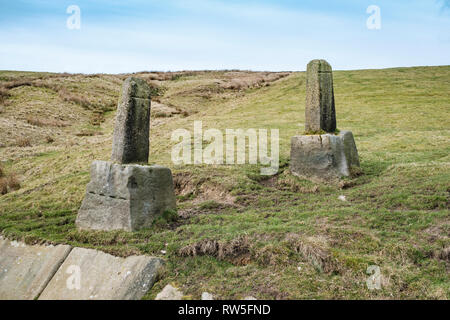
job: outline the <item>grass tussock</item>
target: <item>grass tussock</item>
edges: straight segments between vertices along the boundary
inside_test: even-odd
[[[21,147],[30,147],[32,146],[31,139],[28,137],[19,137],[16,142],[16,146]]]
[[[334,272],[339,270],[337,260],[333,258],[329,246],[327,242],[324,238],[318,237],[301,237],[295,234],[291,234],[287,236],[287,240],[290,246],[295,252],[299,254],[318,271],[327,273]]]
[[[7,88],[3,87],[0,87],[0,105],[4,105],[6,101],[10,96],[10,95]],[[1,114],[1,110],[0,112]]]
[[[26,118],[27,123],[28,123],[35,126],[42,127],[65,127],[69,126],[69,123],[56,119],[45,119],[30,115]]]
[[[98,131],[92,130],[83,130],[74,134],[76,135],[74,136],[81,137],[90,137],[98,135],[102,135],[103,133]]]
[[[12,89],[23,86],[32,86],[33,84],[33,80],[25,78],[23,79],[19,79],[7,82],[2,86],[7,89]]]
[[[437,259],[444,261],[448,263],[450,263],[450,247],[446,247],[445,249],[439,250],[434,253],[434,257]]]
[[[8,186],[9,189],[14,191],[19,190],[21,186],[20,183],[20,182],[16,174],[14,173],[10,173],[8,176],[7,180]]]
[[[281,174],[275,175],[261,180],[260,176],[256,177],[252,177],[262,185],[266,187],[273,188],[283,191],[289,191],[297,193],[308,194],[315,194],[320,192],[320,187],[316,184],[302,180],[301,180],[287,172],[282,172]]]
[[[251,241],[247,236],[241,236],[229,241],[223,241],[208,239],[204,239],[198,242],[182,247],[177,253],[183,257],[209,256],[238,265],[246,265],[250,263],[256,263],[262,266],[272,266],[277,268],[289,266],[292,262],[292,255],[299,255],[302,260],[310,265],[319,272],[324,273],[328,273],[339,272],[341,269],[337,260],[333,257],[325,240],[319,237],[301,237],[296,234],[289,234],[284,242],[280,243],[269,243],[259,246],[255,241]]]
[[[8,193],[9,192],[15,191],[20,189],[21,185],[16,173],[12,172],[6,173],[6,172],[2,166],[0,164],[0,195],[4,195]]]
[[[258,265],[263,266],[270,266],[276,268],[282,268],[287,266],[291,263],[289,257],[291,253],[289,249],[285,246],[277,243],[270,243],[265,245],[260,248],[252,248],[252,258]]]
[[[176,72],[141,72],[133,74],[133,76],[137,76],[142,78],[149,82],[152,81],[157,81],[161,82],[168,81],[175,81],[183,79],[181,78],[191,77],[202,73],[203,72],[191,71],[180,71]]]
[[[283,78],[289,75],[289,73],[249,73],[247,76],[243,77],[238,73],[229,72],[229,75],[231,78],[224,81],[218,86],[223,89],[239,91],[248,89],[253,88],[258,88],[268,86],[273,82]],[[235,74],[240,76],[235,78],[233,77]]]
[[[84,96],[76,94],[73,93],[68,91],[69,90],[63,88],[58,91],[58,93],[62,100],[65,101],[74,103],[86,108],[90,108],[91,104],[89,100]]]
[[[7,185],[7,179],[5,177],[5,172],[2,166],[0,164],[0,194],[3,195],[7,193],[8,192]]]
[[[248,237],[244,236],[239,237],[228,241],[221,241],[206,239],[190,245],[185,246],[178,251],[178,255],[186,257],[189,256],[193,257],[207,255],[214,257],[220,260],[225,260],[237,265],[244,265],[250,263],[250,243]]]
[[[0,177],[0,195],[4,195],[8,193],[8,186],[7,179],[3,177]]]

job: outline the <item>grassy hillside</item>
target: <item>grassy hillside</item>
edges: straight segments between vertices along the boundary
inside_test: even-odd
[[[203,291],[211,292],[218,298],[236,299],[249,295],[262,299],[371,299],[450,298],[450,95],[450,66],[377,70],[337,71],[334,75],[338,128],[353,131],[359,152],[363,174],[338,185],[316,184],[293,177],[288,172],[290,137],[304,132],[305,73],[259,73],[230,71],[216,72],[140,73],[135,75],[148,81],[155,88],[152,109],[150,162],[169,166],[173,171],[178,201],[179,218],[175,221],[158,221],[152,229],[135,233],[119,232],[83,232],[76,229],[74,222],[88,182],[90,163],[95,159],[108,160],[111,150],[114,113],[121,84],[127,75],[76,75],[1,71],[0,76],[0,192],[7,193],[0,196],[0,233],[12,239],[21,239],[29,243],[66,243],[76,246],[96,248],[118,255],[146,254],[164,257],[167,261],[166,273],[146,297],[151,299],[168,283],[176,284],[190,298],[199,298]],[[277,128],[280,133],[280,172],[274,177],[260,176],[258,165],[221,166],[203,165],[173,165],[170,159],[172,131],[180,127],[193,131],[193,120],[202,120],[204,129]],[[367,290],[366,271],[369,265],[379,265],[383,279],[383,290]]]

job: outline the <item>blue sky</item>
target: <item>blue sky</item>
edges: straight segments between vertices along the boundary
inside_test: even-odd
[[[357,69],[450,64],[450,0],[352,0],[330,1],[306,0],[302,1],[284,0],[273,1],[267,0],[252,1],[246,0],[192,0],[188,1],[172,0],[158,1],[146,0],[113,1],[99,0],[15,0],[0,0],[0,70],[17,70],[96,73],[115,73],[158,70],[243,69],[276,71],[285,70],[304,70],[309,60],[317,58],[327,59],[335,69]],[[69,30],[65,24],[70,15],[65,10],[71,5],[78,5],[81,11],[81,29]],[[367,28],[366,22],[370,15],[366,10],[371,5],[378,5],[381,13],[381,30],[371,30]]]

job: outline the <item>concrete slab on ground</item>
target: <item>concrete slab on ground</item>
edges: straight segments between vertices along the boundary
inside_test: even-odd
[[[97,250],[81,248],[74,248],[60,267],[52,279],[39,297],[40,300],[137,300],[142,298],[145,294],[154,284],[164,263],[162,259],[146,256],[133,256],[126,258],[115,257]]]
[[[29,246],[21,242],[7,240],[0,237],[0,300],[32,300],[37,298],[44,289],[70,252],[71,247],[67,245],[50,246],[38,245]]]

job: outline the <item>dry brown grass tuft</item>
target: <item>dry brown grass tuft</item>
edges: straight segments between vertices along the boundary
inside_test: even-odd
[[[30,147],[31,145],[31,140],[27,137],[21,137],[16,140],[16,145],[19,147]]]
[[[279,266],[284,267],[289,264],[289,250],[284,246],[276,244],[268,244],[261,248],[254,250],[253,255],[254,260],[259,264],[263,266],[271,265],[272,266]]]
[[[90,109],[91,105],[91,104],[87,98],[83,96],[77,95],[68,91],[64,88],[63,88],[58,91],[59,96],[65,101],[72,102],[77,104],[80,105],[85,108]]]
[[[10,95],[7,88],[1,87],[0,88],[0,104],[2,104],[8,99]]]
[[[5,171],[4,170],[0,165],[0,194],[3,195],[7,194],[8,192],[20,189],[20,182],[16,174],[12,172],[8,174],[7,175]]]
[[[225,260],[237,265],[244,265],[250,263],[250,243],[247,236],[241,236],[230,241],[224,242],[214,240],[206,239],[184,247],[179,250],[178,254],[182,256],[189,256],[193,257],[203,255],[207,255],[215,257],[221,260]]]
[[[24,79],[20,79],[7,82],[4,86],[5,88],[10,89],[16,88],[22,86],[32,86],[33,84],[32,80],[30,79],[26,79],[26,78]]]
[[[288,243],[293,250],[297,253],[302,255],[302,257],[316,269],[321,272],[329,273],[339,271],[337,261],[333,257],[330,251],[326,240],[320,237],[311,237],[303,238],[296,234],[288,234],[287,239]]]
[[[15,173],[10,173],[7,178],[7,183],[10,190],[17,190],[21,188],[20,182]]]
[[[91,125],[95,126],[99,126],[105,120],[104,113],[100,111],[94,111],[90,117],[89,122]]]
[[[260,184],[266,187],[273,188],[284,191],[290,191],[298,193],[307,194],[312,194],[320,192],[319,185],[310,185],[306,186],[302,185],[300,181],[293,176],[288,174],[283,173],[283,174],[273,176],[267,179],[259,181]]]
[[[3,195],[7,194],[8,190],[8,186],[7,179],[3,177],[1,177],[0,180],[0,195]]]
[[[70,125],[66,122],[60,120],[54,119],[46,119],[38,118],[34,116],[28,116],[26,119],[27,123],[28,123],[35,126],[42,127],[48,127],[46,126],[53,127],[65,127]]]
[[[89,100],[86,96],[73,93],[64,88],[55,89],[60,97],[65,101],[74,103],[79,105],[88,110],[93,111],[89,121],[91,125],[97,126],[104,122],[105,118],[105,112],[115,110],[116,106],[116,98],[109,97],[105,99],[98,99],[94,102]]]
[[[249,73],[244,76],[243,77],[241,72],[229,72],[228,76],[232,77],[231,79],[220,84],[220,88],[225,89],[239,91],[251,88],[256,88],[260,87],[269,86],[271,82],[276,81],[289,75],[289,73]]]
[[[215,240],[212,240],[206,239],[190,245],[188,245],[184,247],[179,250],[179,255],[184,256],[191,256],[193,257],[203,255],[217,256],[219,251],[219,242]]]
[[[97,135],[101,135],[104,133],[92,130],[84,130],[75,134],[76,136],[81,137],[88,137]]]
[[[447,247],[443,249],[434,253],[433,256],[437,259],[448,262],[450,262],[450,247]]]
[[[143,72],[135,73],[134,76],[137,76],[142,78],[146,80],[155,81],[173,81],[178,80],[183,77],[189,76],[193,76],[202,72],[194,71],[179,71],[177,72]],[[130,76],[128,75],[124,75],[124,78]]]
[[[6,106],[10,104],[10,103],[8,100],[8,99],[11,95],[9,93],[8,89],[3,87],[0,87],[0,114],[4,112],[4,106]]]
[[[190,172],[182,172],[174,174],[173,178],[174,188],[177,195],[185,196],[194,193],[198,185],[204,182],[204,180],[196,181],[193,176]]]
[[[158,111],[160,112],[156,112],[152,113],[152,117],[159,118],[165,118],[172,117],[172,115],[173,114],[164,112]]]
[[[40,88],[46,88],[54,91],[58,93],[61,88],[61,87],[59,84],[55,83],[38,81],[34,81],[32,84],[32,86]]]

